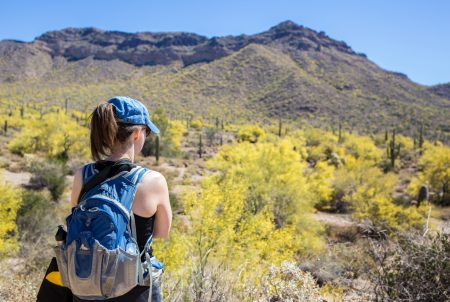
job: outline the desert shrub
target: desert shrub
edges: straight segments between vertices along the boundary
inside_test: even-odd
[[[56,205],[51,199],[51,195],[48,190],[39,191],[27,190],[22,190],[22,202],[17,214],[16,222],[19,230],[20,240],[32,241],[36,238],[43,234],[50,234],[55,229],[54,222],[55,221]]]
[[[416,233],[410,233],[401,235],[397,240],[390,242],[371,241],[372,243],[369,250],[372,261],[376,264],[377,269],[372,271],[370,275],[372,281],[375,285],[374,290],[377,301],[450,301],[450,238],[448,234],[439,234],[429,235],[424,237]]]
[[[192,227],[188,233],[190,254],[195,256],[193,260],[196,267],[203,268],[210,262],[218,263],[223,262],[232,270],[242,270],[241,278],[246,279],[256,280],[261,272],[266,271],[267,263],[278,263],[285,259],[291,259],[298,250],[306,246],[313,247],[314,239],[312,235],[304,231],[297,239],[294,225],[288,224],[280,228],[274,222],[274,215],[269,206],[265,206],[256,213],[249,211],[245,208],[245,198],[247,194],[248,186],[243,180],[241,184],[230,178],[219,182],[216,176],[203,179],[201,192],[187,192],[183,199],[183,207],[188,215]]]
[[[319,286],[324,286],[327,284],[333,286],[340,286],[346,283],[347,280],[356,278],[365,272],[366,255],[364,249],[363,242],[360,240],[353,243],[342,243],[330,244],[328,248],[318,254],[312,255],[303,259],[302,260],[299,266],[302,270],[310,273],[316,279]]]
[[[368,226],[385,230],[389,233],[414,227],[418,228],[422,226],[424,222],[424,208],[397,205],[392,197],[392,193],[399,178],[393,173],[385,173],[370,160],[366,160],[350,155],[346,157],[346,164],[341,168],[336,170],[333,181],[334,185],[334,195],[332,199],[336,204],[336,209],[344,209],[351,212],[354,218],[363,222],[368,222]]]
[[[151,119],[153,123],[157,126],[160,131],[160,136],[164,136],[166,132],[169,127],[169,119],[164,109],[162,108],[157,108],[151,115]]]
[[[396,137],[396,141],[400,146],[400,155],[399,153],[400,158],[410,160],[414,150],[414,142],[412,138],[410,137],[399,134],[397,134]]]
[[[323,144],[332,145],[338,142],[338,138],[330,132],[326,131],[322,129],[311,127],[307,127],[307,129],[303,131],[306,144],[306,146],[310,147],[319,146]]]
[[[206,127],[205,130],[205,134],[207,139],[208,145],[208,146],[212,146],[214,143],[216,139],[218,132],[217,128],[215,127]]]
[[[196,117],[191,121],[190,126],[191,127],[195,129],[203,129],[201,128],[205,125],[204,124],[202,116],[198,116]]]
[[[315,280],[311,275],[311,274],[300,269],[296,264],[286,261],[277,266],[271,265],[267,276],[262,278],[262,286],[266,292],[267,301],[291,301],[312,302],[316,302],[321,300],[319,287],[317,285]]]
[[[58,158],[65,161],[73,157],[82,157],[87,158],[89,154],[88,132],[88,128],[81,126],[69,116],[61,111],[59,112],[52,112],[45,114],[41,119],[37,116],[33,116],[27,119],[20,132],[18,132],[8,144],[8,148],[13,152],[19,154],[41,152],[48,158]]]
[[[275,142],[263,142],[256,144],[246,142],[223,146],[213,159],[207,162],[207,167],[220,171],[228,179],[234,178],[236,182],[247,183],[247,189],[245,193],[245,210],[256,215],[262,209],[269,209],[273,214],[278,228],[286,224],[296,225],[298,231],[311,239],[317,237],[317,231],[321,230],[320,225],[312,219],[313,207],[317,197],[312,189],[315,184],[310,184],[305,174],[308,165],[301,157],[299,153],[293,150],[294,144],[290,139],[282,139]],[[303,235],[299,236],[304,239]]]
[[[412,196],[417,197],[420,187],[425,184],[435,193],[430,199],[435,203],[441,205],[450,205],[450,148],[442,145],[434,145],[427,143],[424,146],[424,151],[419,160],[419,165],[422,171],[419,172],[412,180],[407,189],[407,192]]]
[[[342,161],[346,150],[335,143],[328,142],[324,142],[318,145],[308,147],[308,152],[307,161],[315,163],[321,161],[326,161],[333,165],[337,167],[341,166],[343,162]]]
[[[333,194],[333,182],[334,166],[330,165],[326,162],[322,161],[318,161],[315,165],[311,172],[308,175],[308,182],[310,183],[312,192],[313,192],[317,199],[315,206],[317,209],[324,210],[329,210],[333,208],[330,204],[330,201]]]
[[[174,153],[179,153],[181,149],[181,141],[186,132],[187,134],[186,128],[183,122],[176,120],[172,120],[169,122],[169,126],[168,130],[171,141],[171,143],[172,149]]]
[[[163,112],[160,112],[158,118],[161,122],[161,124],[157,124],[160,131],[159,136],[159,152],[160,156],[175,157],[179,155],[181,151],[181,140],[186,130],[185,125],[181,122],[176,120],[170,121],[165,116],[162,116]],[[141,152],[145,156],[151,156],[156,154],[156,135],[153,134],[146,140],[143,147]]]
[[[239,129],[237,136],[237,140],[240,142],[246,141],[251,143],[255,143],[262,140],[265,136],[265,133],[263,129],[257,126],[251,125],[245,125]]]
[[[47,187],[51,194],[51,197],[56,201],[62,194],[64,190],[66,183],[65,179],[66,171],[66,167],[57,162],[53,161],[45,161],[41,162],[35,161],[31,166],[31,171],[33,175],[30,180],[31,185],[37,188]]]
[[[306,142],[305,135],[304,131],[297,129],[295,130],[294,130],[288,134],[287,138],[291,139],[294,145],[294,151],[298,152],[301,156],[302,159],[306,159],[308,156],[308,151],[306,147]]]
[[[353,134],[346,134],[343,144],[346,150],[346,154],[350,154],[355,158],[373,162],[375,163],[380,161],[384,152],[376,146],[372,139],[366,136],[360,136]]]
[[[52,252],[48,247],[48,241],[56,230],[56,224],[55,220],[56,210],[56,204],[52,200],[52,196],[48,190],[37,191],[29,190],[22,190],[22,203],[17,214],[16,223],[18,227],[20,240],[20,256],[27,259],[26,266],[30,268],[40,269],[44,265],[48,264],[49,259],[51,258]]]
[[[18,231],[17,226],[15,222],[17,212],[21,204],[21,198],[20,189],[17,189],[10,185],[0,180],[0,251],[0,259],[13,253],[18,250],[17,238],[18,240]]]
[[[344,197],[344,200],[351,203],[354,217],[359,220],[369,220],[370,224],[376,228],[385,230],[389,233],[393,233],[400,230],[406,230],[412,227],[419,228],[423,226],[425,212],[424,207],[418,208],[405,205],[397,205],[392,197],[392,193],[398,177],[392,173],[385,174],[379,169],[375,167],[370,167],[360,171],[362,173],[359,179],[360,183],[355,186],[355,190]]]
[[[358,187],[364,186],[365,188],[369,188],[377,181],[377,177],[381,176],[381,171],[370,162],[362,159],[356,159],[351,155],[346,156],[346,164],[340,168],[335,170],[334,176],[332,180],[333,184],[333,195],[329,204],[329,208],[334,209],[334,211],[343,213],[351,211],[353,205],[351,196],[355,193]],[[384,182],[380,182],[380,184],[384,184]]]

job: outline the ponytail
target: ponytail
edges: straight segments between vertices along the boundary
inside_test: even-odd
[[[106,154],[111,151],[114,144],[118,129],[118,125],[114,116],[114,110],[112,105],[108,103],[100,103],[94,110],[92,114],[91,123],[90,141],[91,145],[91,150],[92,158],[96,161],[100,160],[102,156]]]
[[[130,124],[122,123],[116,115],[114,106],[111,104],[106,102],[104,103],[100,103],[94,110],[91,115],[92,116],[90,126],[90,143],[92,159],[95,161],[101,160],[103,156],[107,156],[111,154],[114,146],[117,142],[124,143],[134,130],[141,126]]]

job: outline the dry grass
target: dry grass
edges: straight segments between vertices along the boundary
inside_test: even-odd
[[[36,296],[45,271],[39,272],[30,272],[29,274],[19,273],[14,272],[10,264],[11,259],[9,259],[0,263],[0,269],[2,273],[0,277],[0,301],[9,302],[27,302],[36,301]]]

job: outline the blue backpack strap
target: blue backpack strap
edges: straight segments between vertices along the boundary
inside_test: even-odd
[[[134,215],[132,211],[132,206],[134,199],[135,194],[139,183],[142,179],[144,175],[150,172],[151,170],[145,167],[137,166],[128,172],[125,176],[133,185],[133,194],[131,200],[125,200],[130,204],[125,205],[129,210],[130,216],[130,220],[128,226],[126,226],[130,228],[129,231],[133,237],[137,245],[138,239],[137,241],[136,225]],[[138,266],[138,284],[143,285],[144,277],[144,273],[142,264]],[[150,292],[149,301],[151,301],[151,290]],[[140,256],[142,256],[142,252],[141,254]],[[141,259],[141,257],[138,258]]]
[[[96,170],[95,167],[95,163],[89,163],[83,166],[83,184],[87,183],[87,182],[92,176],[98,172],[97,168]]]
[[[127,209],[130,214],[130,230],[132,235],[137,242],[136,227],[135,222],[134,215],[132,211],[132,206],[134,199],[135,194],[139,183],[142,179],[145,174],[150,172],[151,170],[145,167],[143,167],[138,165],[132,169],[127,173],[124,176],[128,181],[132,183],[133,187],[131,192],[133,196],[127,200],[122,200],[121,202],[126,209]]]
[[[141,167],[143,168],[142,171],[140,171],[133,175],[133,182],[136,181],[136,183],[140,182],[144,176],[152,171],[151,169],[145,167]],[[147,251],[148,249],[152,244],[152,242],[153,234],[150,234],[150,235],[146,242],[144,246],[144,248],[141,252],[140,254],[141,258],[145,251]],[[135,225],[133,212],[131,210],[132,222],[132,228],[134,224]],[[137,238],[135,238],[136,240],[137,242]]]
[[[137,188],[138,185],[141,180],[146,173],[150,172],[150,169],[138,165],[132,169],[127,173],[123,176],[133,184],[133,192],[132,190],[133,196],[134,197],[129,200],[122,201],[126,203],[127,204],[123,204],[128,211],[131,212],[132,206]]]

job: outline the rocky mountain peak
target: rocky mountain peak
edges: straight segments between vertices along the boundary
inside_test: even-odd
[[[304,28],[304,27],[290,20],[286,20],[270,28],[269,31],[285,31],[300,30]]]
[[[73,28],[65,28],[61,30],[49,31],[36,38],[37,41],[42,41],[48,43],[53,43],[57,41],[77,41],[84,38],[85,40],[87,36],[98,34],[102,34],[106,31],[96,28],[92,27],[80,28]]]

